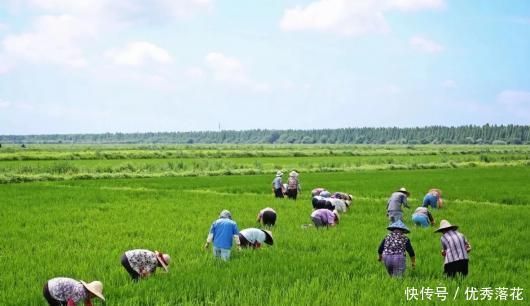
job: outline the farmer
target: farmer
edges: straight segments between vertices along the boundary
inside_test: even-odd
[[[327,199],[328,202],[332,208],[340,213],[343,213],[347,211],[348,206],[344,200],[336,198],[331,198]]]
[[[331,207],[331,204],[327,201],[329,200],[321,196],[314,196],[312,199],[312,205],[314,210],[318,209],[327,208]],[[331,210],[333,210],[332,208]]]
[[[341,200],[347,201],[348,206],[350,205],[353,199],[353,196],[350,194],[349,194],[342,192],[336,192],[332,194],[331,197],[334,198],[343,199]]]
[[[434,209],[437,208],[441,208],[443,205],[443,201],[441,197],[442,193],[443,192],[439,189],[430,189],[423,199],[423,205],[421,206],[426,207],[430,206]]]
[[[429,208],[423,207],[418,207],[412,216],[412,220],[415,225],[423,227],[428,227],[435,224],[435,221],[432,215],[428,209]]]
[[[293,199],[296,200],[298,192],[300,191],[300,186],[298,178],[299,174],[295,171],[294,170],[290,172],[288,182],[287,191],[287,195],[289,199]]]
[[[275,179],[272,182],[272,188],[276,198],[283,198],[284,196],[285,190],[282,182],[282,178],[283,174],[281,171],[277,171]]]
[[[457,231],[458,226],[452,225],[446,220],[441,220],[439,228],[434,232],[441,232],[442,234],[441,240],[442,248],[441,256],[444,256],[444,274],[449,277],[454,277],[458,272],[464,276],[468,275],[468,265],[469,259],[468,254],[471,250],[471,247],[464,235]]]
[[[154,273],[158,267],[162,267],[167,273],[171,258],[169,255],[162,253],[158,251],[152,251],[144,249],[135,249],[127,251],[122,255],[121,260],[122,265],[133,279],[133,281],[138,281],[139,278],[143,277],[147,277]]]
[[[273,208],[268,207],[263,209],[259,212],[259,213],[257,217],[257,222],[265,226],[274,226],[277,218],[277,215]]]
[[[209,246],[209,244],[213,242],[213,251],[214,257],[220,257],[223,261],[229,261],[232,246],[232,242],[234,239],[239,250],[240,250],[239,231],[236,223],[232,219],[231,213],[227,210],[223,210],[219,215],[219,219],[213,222],[210,229],[205,246],[206,250]]]
[[[317,188],[313,189],[311,193],[312,197],[320,195],[321,191],[322,192],[327,190],[324,188],[318,187],[320,188]]]
[[[393,277],[400,277],[404,274],[406,267],[406,260],[405,251],[409,254],[413,269],[416,265],[415,258],[415,254],[409,239],[405,234],[411,232],[401,220],[399,220],[386,227],[390,232],[382,241],[378,249],[379,261],[383,261],[386,267],[388,274]]]
[[[336,226],[339,222],[340,220],[339,213],[336,211],[331,211],[327,209],[323,208],[325,209],[318,209],[312,212],[311,217],[311,219],[316,228],[323,227],[332,227]]]
[[[273,245],[273,237],[271,231],[254,228],[247,228],[239,232],[239,239],[242,247],[247,247],[256,249],[261,247],[262,244],[265,243],[269,245]]]
[[[78,302],[83,301],[85,306],[92,306],[91,299],[95,297],[99,298],[104,301],[106,301],[102,293],[103,287],[102,283],[98,281],[94,281],[90,283],[86,283],[82,280],[78,281],[72,278],[58,277],[48,280],[43,289],[43,294],[49,305],[56,306],[64,305],[71,306],[75,306]]]
[[[387,215],[391,223],[392,223],[398,220],[403,220],[403,212],[401,206],[409,207],[407,202],[407,198],[411,194],[405,189],[407,188],[402,187],[397,191],[392,194],[388,201],[387,208]]]

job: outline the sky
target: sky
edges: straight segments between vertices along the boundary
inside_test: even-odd
[[[0,134],[34,134],[218,130],[269,129],[298,129],[394,126],[403,127],[441,125],[448,126],[474,124],[530,124],[530,0],[480,0],[468,1],[434,0],[238,0],[0,0]]]

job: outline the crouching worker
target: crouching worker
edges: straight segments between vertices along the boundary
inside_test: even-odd
[[[458,226],[452,225],[446,220],[441,220],[439,228],[434,232],[441,232],[442,234],[441,240],[442,250],[441,254],[444,256],[444,274],[449,277],[454,277],[458,273],[466,277],[468,273],[468,265],[469,259],[468,254],[471,250],[471,247],[464,235],[457,231]]]
[[[323,227],[332,227],[336,226],[339,222],[340,220],[339,213],[336,211],[331,211],[327,209],[323,208],[324,209],[318,209],[313,211],[311,215],[311,219],[316,228]]]
[[[402,277],[406,269],[406,262],[405,251],[408,253],[411,259],[412,267],[414,268],[416,264],[415,259],[415,254],[409,239],[405,234],[411,232],[401,220],[399,220],[386,227],[390,232],[383,240],[380,245],[378,251],[379,257],[378,261],[383,261],[386,267],[388,274],[392,277]]]
[[[443,204],[442,195],[442,191],[439,189],[430,189],[423,199],[423,203],[422,206],[425,207],[431,206],[433,209],[438,208],[442,208]]]
[[[44,296],[49,305],[56,306],[66,305],[69,306],[75,306],[79,302],[83,301],[85,306],[92,306],[91,299],[95,297],[105,301],[102,291],[103,291],[103,287],[102,283],[98,281],[94,281],[90,283],[87,283],[73,279],[64,277],[58,277],[49,280],[44,286],[43,291]]]
[[[240,231],[239,235],[239,239],[241,247],[247,247],[256,249],[261,247],[262,244],[265,243],[269,245],[273,245],[273,237],[270,231],[254,228],[249,228]]]
[[[236,223],[232,219],[231,213],[227,210],[223,210],[219,216],[219,219],[213,222],[210,229],[205,246],[206,250],[209,246],[209,244],[213,242],[213,253],[215,258],[220,258],[225,261],[228,261],[230,257],[233,240],[235,240],[238,250],[242,250],[241,249],[239,238],[239,231]]]
[[[147,277],[154,273],[158,267],[162,267],[167,273],[171,258],[169,255],[162,253],[158,251],[152,251],[144,249],[135,249],[127,251],[122,255],[121,260],[122,265],[133,279],[133,281],[138,281],[139,278]]]
[[[259,212],[259,213],[257,217],[257,222],[263,225],[264,226],[274,226],[277,218],[277,215],[273,208],[268,207],[263,209]]]
[[[435,224],[435,221],[432,215],[429,210],[425,207],[418,207],[412,216],[412,220],[415,225],[423,227],[428,227]]]

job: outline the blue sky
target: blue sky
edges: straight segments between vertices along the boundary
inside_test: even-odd
[[[220,0],[5,0],[0,3],[0,134],[128,132],[216,130],[220,122],[222,129],[299,129],[374,126],[402,126],[530,123],[530,1],[368,0],[363,1],[341,0],[236,1]]]

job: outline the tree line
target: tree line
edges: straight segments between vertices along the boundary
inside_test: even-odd
[[[530,125],[487,125],[480,126],[471,125],[452,127],[440,126],[401,128],[396,127],[323,129],[303,130],[242,130],[179,132],[114,133],[90,134],[60,134],[38,135],[0,135],[0,143],[21,144],[59,144],[63,143],[84,144],[185,144],[283,144],[530,144]]]

